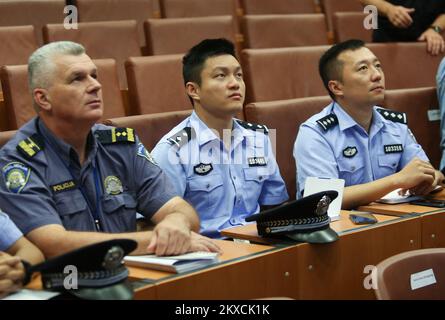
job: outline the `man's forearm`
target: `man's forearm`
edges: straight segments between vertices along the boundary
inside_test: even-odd
[[[445,30],[445,14],[441,14],[443,15],[438,16],[434,21],[432,24],[433,26],[437,26],[441,28],[443,30]]]
[[[110,233],[92,232],[68,231],[59,226],[51,225],[33,230],[27,235],[30,240],[39,247],[47,258],[49,258],[60,255],[79,248],[85,246],[104,241],[115,239],[130,239],[135,240],[138,244],[137,249],[131,254],[145,254],[152,235],[151,231],[127,233]]]
[[[384,196],[388,193],[398,188],[398,185],[393,174],[384,178],[373,181],[368,183],[346,187],[344,191],[343,199],[342,204],[342,209],[346,210],[355,208],[361,205],[368,204]]]

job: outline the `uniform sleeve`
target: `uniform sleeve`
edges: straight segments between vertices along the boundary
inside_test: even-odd
[[[51,224],[57,224],[62,225],[54,200],[52,199],[52,195],[45,182],[44,176],[46,168],[42,166],[31,167],[29,163],[25,163],[18,159],[7,158],[3,156],[0,162],[0,166],[2,170],[0,177],[0,201],[2,208],[21,231],[24,235],[36,228]],[[15,188],[10,185],[22,185],[22,188]]]
[[[180,161],[176,146],[173,146],[166,142],[159,142],[155,147],[152,152],[155,160],[166,174],[174,181],[175,181],[174,186],[176,191],[179,196],[184,197],[186,188],[187,179],[186,174]]]
[[[407,128],[405,140],[404,149],[401,159],[399,170],[403,169],[406,165],[416,157],[417,157],[422,160],[429,162],[429,160],[427,156],[421,146],[417,142],[413,134],[410,130],[411,129]]]
[[[443,169],[445,166],[445,57],[441,62],[438,69],[436,76],[436,83],[438,99],[440,111],[440,126],[441,138],[440,147],[442,151],[441,163],[440,164],[440,169]]]
[[[288,193],[277,163],[272,149],[272,145],[269,137],[267,135],[267,151],[269,163],[268,164],[270,173],[268,179],[264,182],[259,200],[260,205],[275,205],[280,204],[289,199]]]
[[[0,251],[5,251],[9,248],[18,240],[23,236],[19,229],[16,226],[9,218],[5,213],[1,212],[0,213]]]
[[[138,205],[138,212],[142,214],[147,218],[151,218],[163,205],[174,197],[178,195],[175,191],[173,183],[163,170],[159,167],[151,155],[137,138],[137,147],[134,158],[134,165],[133,178],[136,182]]]
[[[304,125],[300,127],[296,140],[294,144],[293,155],[296,162],[297,199],[301,198],[304,190],[304,185],[307,177],[330,178],[339,178],[337,162],[333,151],[328,143],[322,135],[312,128]]]

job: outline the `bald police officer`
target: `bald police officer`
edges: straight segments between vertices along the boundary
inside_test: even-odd
[[[297,168],[297,196],[301,197],[306,178],[312,176],[326,178],[340,178],[345,180],[345,188],[342,208],[348,209],[371,202],[398,188],[417,194],[428,194],[443,178],[443,174],[432,167],[426,155],[407,126],[406,114],[377,107],[383,101],[385,89],[384,73],[377,57],[359,40],[350,40],[332,46],[320,59],[319,71],[324,84],[333,100],[324,110],[309,119],[301,125],[294,147],[294,156]]]
[[[132,130],[128,128],[113,128],[95,124],[101,117],[103,112],[101,88],[96,67],[81,45],[71,42],[54,42],[38,49],[30,57],[28,66],[29,84],[38,116],[23,126],[16,135],[0,152],[0,166],[2,170],[0,185],[0,200],[4,208],[23,233],[42,250],[48,258],[91,243],[117,238],[129,238],[139,242],[135,253],[154,252],[159,255],[169,255],[198,250],[219,250],[210,240],[191,231],[199,229],[199,220],[194,209],[174,193],[174,188],[168,178],[159,167],[152,162],[151,158]],[[136,211],[152,220],[156,225],[153,231],[136,232]]]
[[[153,151],[153,155],[158,163],[175,182],[176,191],[194,206],[198,212],[201,220],[201,233],[210,237],[218,238],[222,229],[244,224],[246,217],[260,211],[260,206],[278,205],[289,198],[276,162],[266,127],[234,119],[235,115],[242,111],[245,94],[245,87],[241,67],[235,55],[233,44],[225,39],[208,39],[194,46],[183,59],[183,73],[186,89],[194,108],[193,114],[178,125],[162,138]]]

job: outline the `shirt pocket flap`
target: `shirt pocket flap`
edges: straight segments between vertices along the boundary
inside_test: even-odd
[[[340,172],[344,172],[353,173],[364,167],[363,159],[358,158],[355,160],[350,159],[348,160],[338,161],[338,167]]]
[[[111,213],[124,206],[125,208],[132,209],[136,208],[137,204],[137,202],[134,197],[130,194],[126,193],[120,193],[122,194],[104,196],[102,203],[104,211],[104,212]]]
[[[384,167],[389,167],[394,169],[397,168],[400,156],[399,154],[389,154],[387,155],[380,155],[378,158],[378,160],[379,166]]]
[[[248,181],[256,181],[260,182],[268,178],[269,174],[269,169],[266,167],[255,167],[251,168],[247,168],[243,169],[244,173],[245,180]]]
[[[214,175],[210,175],[191,179],[188,182],[189,187],[190,191],[205,191],[209,192],[218,187],[222,185],[223,185],[223,180],[221,175],[217,174],[212,174]]]
[[[87,204],[82,194],[77,190],[73,190],[75,191],[61,193],[55,196],[55,200],[59,215],[64,216],[74,214],[86,210]]]

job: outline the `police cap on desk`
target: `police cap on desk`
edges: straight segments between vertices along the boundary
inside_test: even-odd
[[[267,237],[283,235],[300,242],[317,243],[329,243],[337,240],[338,236],[336,232],[329,227],[330,219],[327,212],[330,204],[338,195],[337,191],[323,191],[282,205],[248,217],[247,216],[246,221],[256,221],[259,235]]]
[[[123,258],[135,249],[138,245],[135,241],[128,239],[115,239],[86,246],[54,258],[48,260],[40,264],[31,267],[27,272],[41,272],[43,288],[48,290],[68,292],[79,298],[96,300],[101,299],[117,299],[128,300],[133,298],[133,290],[131,286],[127,281],[129,272],[123,263]],[[77,289],[74,288],[75,281],[77,281]]]

